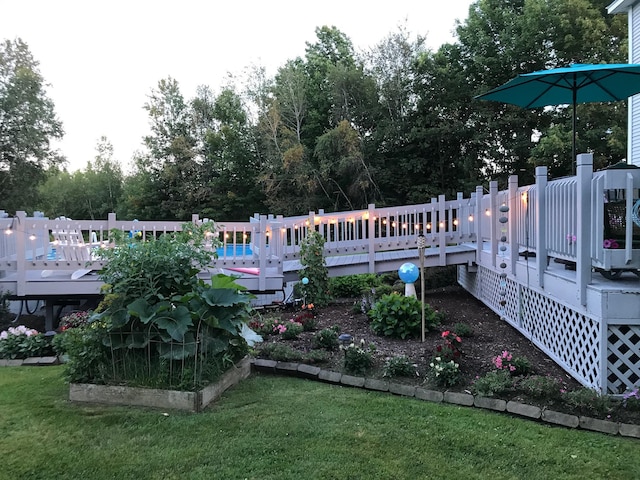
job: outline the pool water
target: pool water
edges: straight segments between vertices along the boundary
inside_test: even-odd
[[[229,244],[224,247],[220,247],[216,249],[218,257],[240,256],[247,256],[252,255],[252,251],[250,245],[236,244]]]

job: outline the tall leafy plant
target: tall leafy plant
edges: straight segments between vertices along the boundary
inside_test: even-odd
[[[102,254],[109,261],[99,275],[105,283],[106,299],[91,320],[107,325],[103,343],[111,350],[114,376],[112,380],[140,382],[140,372],[153,376],[152,369],[161,372],[148,383],[161,384],[163,375],[177,371],[188,378],[172,379],[181,387],[192,387],[203,383],[202,372],[208,369],[218,374],[246,351],[246,343],[241,335],[242,327],[248,316],[250,295],[228,275],[212,275],[210,283],[198,278],[198,273],[208,266],[215,257],[215,249],[205,248],[209,235],[216,227],[213,223],[203,225],[185,224],[182,231],[149,240],[112,232],[116,246]],[[145,363],[143,367],[118,370],[119,365]]]
[[[301,256],[300,260],[303,267],[298,274],[301,280],[306,278],[309,282],[302,281],[300,289],[307,303],[312,303],[319,307],[326,306],[330,300],[328,271],[325,263],[324,254],[324,247],[325,241],[324,237],[315,231],[311,231],[301,243]]]

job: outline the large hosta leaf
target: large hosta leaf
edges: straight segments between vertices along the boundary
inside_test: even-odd
[[[155,319],[155,324],[160,328],[166,331],[170,335],[172,339],[179,342],[183,341],[185,334],[193,324],[189,310],[183,306],[178,306],[178,307],[165,313]]]
[[[158,344],[158,351],[161,358],[173,360],[179,360],[190,357],[195,355],[196,349],[196,344],[195,339],[192,333],[190,332],[184,335],[184,339],[179,343],[175,342],[163,343]]]
[[[226,288],[223,289],[219,288],[212,288],[202,291],[202,298],[211,306],[232,306],[241,303],[246,303],[247,299],[246,295],[238,292],[237,290]]]
[[[142,323],[147,324],[153,320],[159,314],[167,310],[171,306],[170,302],[166,301],[159,302],[155,304],[150,304],[145,298],[140,298],[129,304],[127,308],[130,315],[139,317]]]

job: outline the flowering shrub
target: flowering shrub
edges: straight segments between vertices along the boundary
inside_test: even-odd
[[[509,352],[505,350],[499,355],[494,358],[492,362],[498,370],[504,370],[515,376],[528,374],[532,369],[529,361],[524,357],[515,357]]]
[[[77,328],[82,326],[87,325],[91,312],[87,311],[76,311],[78,312],[73,312],[65,316],[60,320],[58,331],[62,332],[70,328]]]
[[[15,327],[9,327],[7,330],[0,332],[0,359],[22,359],[35,356],[41,356],[50,353],[50,343],[45,336],[34,329],[30,329],[23,325]]]
[[[449,331],[445,331],[440,334],[444,342],[444,344],[436,346],[436,355],[443,358],[444,361],[457,360],[461,355],[461,350],[462,340],[455,332]]]
[[[623,394],[623,403],[622,403],[625,408],[630,408],[636,410],[640,410],[640,387],[636,387],[630,391]]]
[[[372,352],[376,350],[374,344],[369,344],[368,348],[365,348],[365,342],[363,338],[358,346],[354,343],[352,343],[348,346],[339,346],[344,352],[345,356],[344,363],[345,370],[349,373],[363,375],[366,371],[370,369],[373,364]]]
[[[315,330],[317,324],[314,313],[313,309],[314,307],[312,304],[302,306],[303,312],[295,316],[292,321],[299,323],[303,326],[304,331],[310,331]]]
[[[283,339],[290,340],[296,339],[304,330],[303,326],[301,323],[291,320],[283,324],[279,324],[275,327],[280,329],[280,333]]]
[[[440,356],[436,356],[429,365],[431,369],[430,375],[432,379],[438,386],[445,387],[450,387],[455,385],[459,382],[461,375],[459,368],[459,364],[452,360],[447,360]]]

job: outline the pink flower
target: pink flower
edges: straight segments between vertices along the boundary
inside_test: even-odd
[[[512,372],[516,370],[515,366],[511,365],[510,364],[509,369],[511,372]]]
[[[456,341],[460,343],[461,343],[461,338],[458,336],[456,336]]]
[[[441,333],[442,338],[443,338],[447,337],[450,333],[449,331],[445,331]]]

